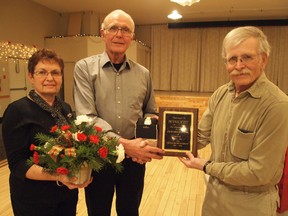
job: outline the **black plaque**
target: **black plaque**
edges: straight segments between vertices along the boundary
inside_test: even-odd
[[[196,147],[197,139],[198,109],[194,108],[159,107],[159,135],[158,139],[157,146],[165,150],[165,155],[170,156],[185,156],[185,152],[190,151],[195,157],[197,154],[197,145]]]

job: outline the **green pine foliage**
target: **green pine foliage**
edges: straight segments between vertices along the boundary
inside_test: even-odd
[[[117,142],[116,138],[108,138],[107,133],[100,128],[93,125],[92,123],[84,121],[77,125],[74,120],[71,125],[67,125],[60,128],[54,126],[51,130],[52,136],[46,134],[38,133],[35,137],[39,144],[40,145],[31,145],[31,150],[34,151],[33,157],[28,160],[28,164],[32,164],[35,163],[43,167],[46,172],[62,174],[64,173],[59,173],[58,168],[64,168],[69,176],[74,176],[81,168],[84,164],[88,164],[94,171],[99,171],[106,166],[110,166],[114,167],[116,172],[121,172],[123,168],[121,163],[116,163],[118,156],[118,151],[116,150]]]

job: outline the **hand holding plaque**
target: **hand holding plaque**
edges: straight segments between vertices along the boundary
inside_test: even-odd
[[[164,155],[171,156],[185,156],[185,152],[190,151],[195,157],[197,154],[197,149],[196,147],[197,143],[198,113],[198,109],[194,108],[167,107],[159,107],[159,135],[158,139],[157,146],[165,151]]]

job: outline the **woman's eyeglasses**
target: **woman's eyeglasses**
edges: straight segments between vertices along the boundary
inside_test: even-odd
[[[44,78],[48,77],[49,74],[54,78],[62,77],[62,72],[60,71],[54,70],[49,72],[45,70],[39,70],[41,71],[36,71],[35,70],[34,75],[41,77],[42,78],[46,77]]]

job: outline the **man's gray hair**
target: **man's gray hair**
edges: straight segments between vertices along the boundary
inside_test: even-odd
[[[266,53],[267,56],[269,56],[271,49],[266,36],[259,28],[252,26],[247,26],[243,27],[239,27],[232,30],[227,34],[223,41],[222,52],[222,57],[226,59],[226,54],[227,49],[230,49],[237,46],[247,39],[252,37],[258,39],[259,43],[259,53]]]
[[[103,22],[101,26],[101,29],[104,30],[108,28],[110,23],[111,23],[111,19],[112,21],[114,17],[124,16],[124,17],[128,18],[129,21],[130,19],[131,25],[131,31],[134,32],[135,28],[135,24],[131,16],[122,10],[118,9],[116,10],[115,10],[110,13],[105,17]]]

